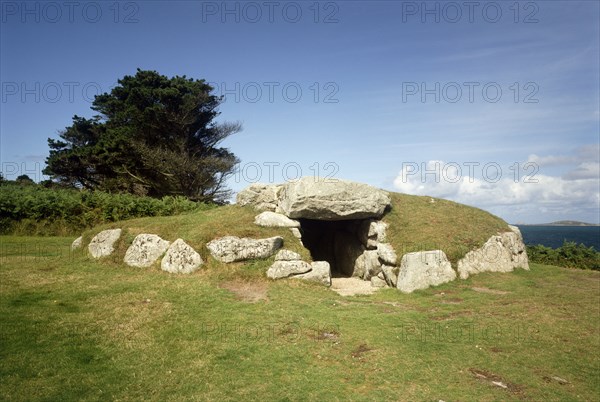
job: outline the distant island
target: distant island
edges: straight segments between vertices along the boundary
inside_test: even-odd
[[[577,221],[569,220],[564,220],[560,221],[557,221],[549,223],[529,224],[522,224],[520,223],[516,225],[525,226],[600,226],[600,224],[594,224]]]

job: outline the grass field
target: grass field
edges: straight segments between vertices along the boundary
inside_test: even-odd
[[[190,276],[166,274],[155,267],[148,269],[129,268],[110,259],[98,262],[90,260],[82,253],[69,253],[70,238],[0,237],[0,400],[62,400],[429,400],[433,401],[508,400],[597,400],[600,396],[600,273],[531,264],[531,271],[518,270],[508,274],[485,274],[407,295],[390,288],[369,296],[342,297],[323,287],[293,280],[273,282],[263,278],[268,261],[223,266],[212,263]],[[151,221],[138,220],[136,225],[151,226]]]

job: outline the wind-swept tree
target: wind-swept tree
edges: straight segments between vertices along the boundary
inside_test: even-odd
[[[60,140],[48,139],[50,152],[44,174],[51,176],[54,181],[79,187],[109,191],[118,191],[160,197],[166,195],[182,195],[196,201],[222,201],[230,195],[225,186],[225,179],[233,173],[238,160],[227,148],[218,147],[222,140],[242,129],[240,123],[217,123],[213,120],[219,115],[218,108],[223,98],[211,94],[212,88],[202,80],[189,79],[184,76],[166,77],[154,71],[143,71],[138,69],[135,76],[125,76],[111,92],[96,96],[91,108],[99,114],[89,119],[74,115],[73,124],[60,133]]]

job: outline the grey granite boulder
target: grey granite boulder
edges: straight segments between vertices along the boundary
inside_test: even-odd
[[[281,214],[269,211],[265,211],[255,217],[254,223],[259,226],[266,227],[277,227],[296,228],[300,228],[300,223],[285,216]]]
[[[297,253],[290,250],[285,249],[279,250],[275,256],[275,261],[293,261],[300,260],[302,259],[301,255]]]
[[[93,258],[99,258],[111,255],[114,251],[114,244],[117,242],[121,235],[121,229],[111,229],[102,231],[92,238],[91,242],[88,246],[88,250],[90,254]]]
[[[295,278],[318,282],[327,286],[331,286],[331,272],[329,263],[324,261],[314,262],[310,264],[301,260],[301,256],[297,253],[287,250],[281,250],[276,254],[274,264],[267,270],[267,277],[272,279]]]
[[[289,261],[283,260],[275,261],[273,265],[268,269],[267,273],[267,277],[273,279],[280,279],[285,278],[299,274],[303,274],[309,272],[311,269],[311,265],[305,261],[299,260],[293,260]]]
[[[387,265],[383,264],[385,265],[382,265],[382,272],[384,276],[385,280],[388,285],[388,286],[396,288],[397,286],[397,281],[399,269],[400,268],[396,267]]]
[[[310,264],[301,260],[301,256],[299,254],[289,250],[284,250],[279,251],[276,255],[274,264],[267,270],[267,277],[274,279],[286,278],[294,275],[306,273],[311,270]]]
[[[401,262],[397,282],[397,288],[404,293],[410,293],[416,290],[425,289],[431,286],[436,286],[456,279],[456,272],[452,269],[451,265],[444,252],[440,250],[427,251],[408,253],[403,256]]]
[[[213,257],[219,261],[228,263],[258,258],[267,258],[273,255],[276,251],[282,247],[283,243],[283,238],[278,236],[264,239],[259,239],[241,238],[233,236],[227,236],[222,238],[214,239],[206,245]]]
[[[124,261],[127,265],[137,267],[149,267],[166,251],[170,244],[170,242],[165,240],[154,234],[139,234],[135,238],[125,254]]]
[[[383,288],[387,286],[386,280],[381,278],[378,276],[374,276],[370,278],[371,285],[372,287],[379,288]]]
[[[518,228],[509,225],[511,231],[502,233],[491,237],[481,248],[471,251],[462,259],[458,261],[458,272],[461,279],[467,279],[470,275],[484,272],[511,272],[516,268],[529,269],[528,258],[521,234]]]
[[[365,274],[362,279],[369,280],[373,277],[378,275],[381,271],[381,263],[378,257],[378,250],[367,250],[363,253],[365,265]]]
[[[304,279],[302,280],[313,281],[322,284],[326,286],[331,286],[331,273],[330,264],[325,261],[317,261],[310,264],[311,270],[306,273],[293,276],[293,278]]]
[[[397,256],[395,251],[391,245],[387,243],[379,243],[377,246],[377,254],[380,260],[385,264],[395,266],[397,262]]]
[[[188,274],[197,270],[203,263],[201,256],[190,246],[181,239],[176,239],[168,248],[161,262],[161,270],[172,273],[181,273]]]
[[[382,216],[385,210],[390,204],[389,195],[384,191],[364,184],[336,179],[322,179],[314,177],[305,177],[298,180],[284,184],[279,193],[278,211],[293,219],[302,218],[322,220],[335,220],[362,219]]]
[[[361,226],[358,233],[359,233],[362,243],[369,249],[373,249],[377,248],[378,243],[386,242],[387,238],[386,232],[388,224],[382,221],[378,220],[366,220],[361,223]]]
[[[78,249],[82,247],[83,238],[84,237],[80,236],[74,240],[71,245],[71,249],[72,251]]]
[[[281,186],[277,185],[273,185],[254,183],[237,194],[236,203],[241,206],[252,205],[256,210],[267,211],[275,211],[278,203],[278,194]]]

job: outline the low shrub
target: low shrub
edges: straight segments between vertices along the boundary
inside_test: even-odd
[[[71,235],[99,224],[140,217],[153,216],[167,216],[211,208],[211,205],[193,202],[181,196],[167,196],[160,199],[124,194],[112,194],[103,192],[72,189],[49,188],[39,185],[22,185],[4,182],[0,186],[0,234],[27,235]]]
[[[596,251],[593,247],[588,247],[584,245],[573,242],[564,241],[561,247],[554,249],[541,245],[527,246],[527,251],[530,262],[574,268],[600,270],[600,252]]]

